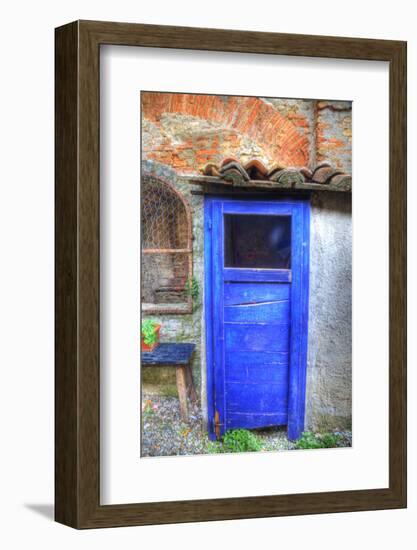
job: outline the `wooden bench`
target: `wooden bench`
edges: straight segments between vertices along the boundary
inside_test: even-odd
[[[153,351],[149,352],[142,351],[141,358],[142,367],[176,367],[176,383],[179,397],[181,418],[184,422],[188,422],[189,419],[187,401],[187,394],[193,402],[196,403],[196,394],[193,381],[191,363],[195,348],[195,344],[191,343],[160,343]]]

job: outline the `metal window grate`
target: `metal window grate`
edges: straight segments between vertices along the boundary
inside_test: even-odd
[[[189,230],[187,220],[187,212],[183,201],[180,197],[177,191],[170,187],[165,183],[159,180],[146,178],[142,186],[142,245],[144,249],[189,249]]]
[[[141,296],[143,313],[185,313],[191,311],[191,299],[185,290],[186,283],[191,276],[192,267],[191,230],[191,218],[188,206],[184,199],[174,187],[167,182],[151,177],[145,177],[142,182],[141,223],[142,233],[142,289]]]

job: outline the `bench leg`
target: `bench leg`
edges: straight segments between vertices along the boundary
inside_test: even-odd
[[[186,374],[187,367],[183,366],[176,368],[176,381],[179,399],[180,404],[180,408],[181,418],[184,422],[188,422],[187,394],[187,372]]]
[[[191,365],[188,365],[187,370],[187,378],[188,394],[190,398],[193,403],[196,403],[197,399],[197,397],[193,380],[192,370]]]

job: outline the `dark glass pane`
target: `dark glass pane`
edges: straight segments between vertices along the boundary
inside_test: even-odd
[[[248,268],[291,269],[291,216],[257,215],[243,215],[225,214],[224,219],[224,243],[225,267]]]

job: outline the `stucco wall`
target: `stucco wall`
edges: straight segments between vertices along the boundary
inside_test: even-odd
[[[316,162],[330,162],[331,165],[348,173],[352,172],[352,106],[351,102],[337,101],[316,101],[316,107],[315,142]]]
[[[345,194],[320,192],[313,195],[311,210],[309,327],[306,404],[306,425],[313,429],[342,429],[351,427],[351,335],[352,293],[351,254],[352,246],[351,209],[351,196]]]

